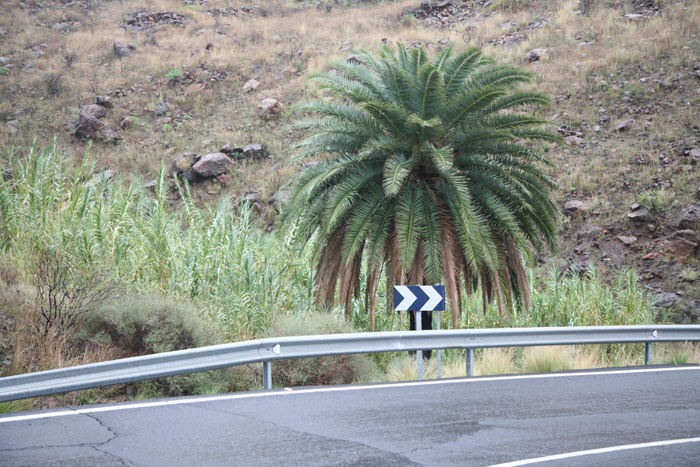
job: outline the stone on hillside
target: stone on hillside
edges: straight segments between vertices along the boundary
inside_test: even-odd
[[[273,118],[282,111],[283,107],[281,103],[275,99],[271,98],[266,98],[261,100],[257,107],[260,114],[263,118],[269,119]]]
[[[537,49],[533,49],[525,55],[524,60],[529,63],[533,62],[538,61],[547,53],[547,49],[539,48],[535,48]]]
[[[269,154],[265,147],[259,144],[248,144],[243,149],[243,153],[244,157],[254,159],[262,159],[266,158]]]
[[[635,211],[639,210],[641,207],[641,205],[637,203],[632,203],[634,204],[630,205],[630,211],[634,212]]]
[[[108,109],[112,109],[113,105],[110,100],[110,96],[96,96],[95,104],[104,107]]]
[[[75,135],[82,138],[89,139],[94,139],[97,135],[99,131],[105,125],[101,121],[91,115],[81,114],[75,131]]]
[[[244,84],[243,88],[243,92],[249,92],[253,91],[259,87],[260,83],[260,82],[254,79],[250,79]]]
[[[624,15],[620,18],[622,21],[631,22],[641,22],[645,21],[649,19],[647,16],[640,14],[630,13],[632,14],[628,14]]]
[[[206,178],[212,178],[225,173],[235,166],[234,162],[225,153],[213,153],[202,156],[192,167],[192,172],[201,177]]]
[[[641,208],[633,212],[627,214],[627,218],[633,222],[640,223],[647,223],[653,221],[647,209],[645,208]]]
[[[171,165],[169,172],[172,175],[176,175],[181,177],[184,173],[192,171],[192,166],[201,158],[194,153],[188,152],[190,153],[184,153],[174,159]]]
[[[6,35],[8,31],[7,28],[3,27],[0,27],[0,36],[4,36]]]
[[[617,239],[623,244],[627,246],[630,246],[637,242],[637,238],[633,236],[625,236],[619,235],[621,236],[617,236]]]
[[[120,124],[120,128],[124,130],[130,128],[133,124],[134,122],[132,117],[130,116],[126,116],[121,120]]]
[[[89,104],[91,105],[82,106],[80,109],[80,113],[90,115],[98,119],[102,119],[102,118],[106,117],[107,112],[107,108],[96,104]]]
[[[578,212],[585,211],[587,206],[586,205],[583,201],[577,200],[570,200],[565,203],[564,208],[565,211],[570,213],[574,213]]]
[[[626,119],[616,125],[616,131],[621,132],[627,131],[631,129],[634,123],[634,119]]]
[[[698,186],[695,192],[695,199],[700,201],[700,186]]]
[[[158,116],[165,116],[170,110],[170,106],[165,102],[160,102],[156,107],[154,111],[155,115]]]
[[[679,220],[677,225],[679,229],[687,229],[700,230],[700,205],[693,205],[686,210],[682,215]]]
[[[660,240],[657,246],[659,250],[664,256],[678,260],[684,260],[691,256],[700,245],[700,239],[694,231],[689,229],[685,229],[676,232]]]
[[[586,225],[577,232],[576,235],[577,239],[580,240],[597,237],[603,234],[604,232],[603,228],[593,225]]]
[[[116,143],[122,139],[118,132],[112,128],[104,126],[99,131],[100,135],[104,140],[109,142]]]
[[[689,157],[692,164],[695,164],[700,163],[700,149],[693,149],[688,152],[688,157]]]
[[[571,146],[578,145],[579,145],[585,141],[581,138],[577,136],[572,135],[564,138],[566,143]]]
[[[133,54],[133,51],[129,48],[121,43],[117,41],[114,41],[113,46],[114,55],[115,57],[120,59],[126,57],[127,57]]]
[[[92,179],[85,183],[85,187],[94,187],[110,180],[115,177],[116,173],[114,170],[108,169],[94,176]]]
[[[271,201],[279,207],[285,206],[288,202],[291,196],[291,190],[282,190],[277,193],[273,195]]]
[[[258,193],[256,192],[255,192],[247,194],[242,201],[243,203],[248,202],[254,203],[260,201],[260,197]]]
[[[429,13],[433,10],[432,1],[430,0],[421,0],[420,9],[425,12]]]

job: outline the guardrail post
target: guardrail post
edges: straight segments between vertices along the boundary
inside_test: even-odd
[[[645,345],[645,357],[644,362],[645,360],[645,365],[650,365],[652,357],[652,346],[651,342],[646,342]]]
[[[272,382],[271,365],[271,361],[265,360],[263,363],[263,385],[266,390],[272,389]]]
[[[466,359],[466,376],[471,377],[473,376],[474,365],[473,356],[473,349],[471,348],[466,348],[465,361]]]
[[[441,356],[442,352],[439,348],[437,351],[437,378],[441,380]],[[437,316],[436,317],[437,322],[436,327],[437,325],[436,330],[440,330],[440,310],[436,311]]]
[[[417,357],[417,380],[423,380],[423,363],[422,350],[418,350],[416,353]],[[416,331],[422,331],[422,322],[421,315],[422,315],[421,311],[415,311],[416,327]]]

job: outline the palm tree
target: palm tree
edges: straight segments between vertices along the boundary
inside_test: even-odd
[[[444,283],[452,312],[452,326],[456,329],[463,290],[472,294],[481,285],[485,305],[495,299],[500,310],[517,302],[529,307],[529,287],[524,267],[535,251],[556,247],[555,227],[558,209],[549,194],[555,183],[540,170],[541,164],[551,164],[532,144],[560,140],[559,136],[542,128],[548,122],[523,111],[533,105],[548,105],[549,99],[541,93],[517,90],[519,84],[531,82],[532,74],[514,67],[497,65],[476,48],[454,55],[451,47],[443,49],[431,62],[422,47],[408,51],[400,42],[394,49],[385,46],[377,57],[360,50],[352,62],[336,62],[331,71],[311,77],[337,99],[311,101],[299,106],[309,117],[293,126],[311,133],[298,147],[298,160],[316,158],[295,178],[283,220],[294,219],[304,243],[311,243],[317,262],[317,302],[330,307],[338,298],[349,315],[353,298],[360,298],[362,272],[366,273],[365,308],[370,311],[372,331],[379,278],[385,276],[388,291],[392,285]],[[387,293],[389,311],[393,294]]]

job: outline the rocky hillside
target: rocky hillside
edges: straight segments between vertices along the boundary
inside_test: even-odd
[[[696,1],[500,0],[405,0],[396,2],[330,1],[158,0],[150,2],[100,0],[6,0],[0,22],[0,163],[5,180],[11,179],[18,148],[46,144],[56,137],[68,158],[78,164],[89,146],[98,183],[117,175],[148,184],[161,168],[190,181],[199,204],[207,205],[226,193],[237,202],[252,201],[262,228],[274,229],[276,202],[284,202],[284,184],[299,168],[288,164],[293,144],[304,136],[285,126],[299,116],[292,104],[319,94],[304,76],[327,67],[328,60],[349,58],[356,47],[374,51],[396,41],[428,48],[482,46],[493,58],[527,68],[536,75],[536,86],[552,96],[554,105],[541,111],[565,138],[565,143],[544,148],[555,164],[550,173],[559,183],[558,198],[562,207],[561,251],[540,261],[580,271],[595,267],[604,278],[617,268],[637,268],[641,282],[679,322],[700,322],[700,4]]]

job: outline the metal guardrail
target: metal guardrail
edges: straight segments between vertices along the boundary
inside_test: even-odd
[[[643,325],[638,326],[532,328],[489,329],[362,333],[270,338],[141,356],[28,374],[0,378],[0,402],[133,382],[253,363],[263,363],[263,382],[266,389],[272,389],[271,364],[274,360],[316,357],[344,354],[375,353],[432,349],[466,349],[466,375],[473,376],[473,350],[478,348],[602,344],[645,343],[645,365],[651,362],[651,347],[652,343],[700,341],[700,325]]]

